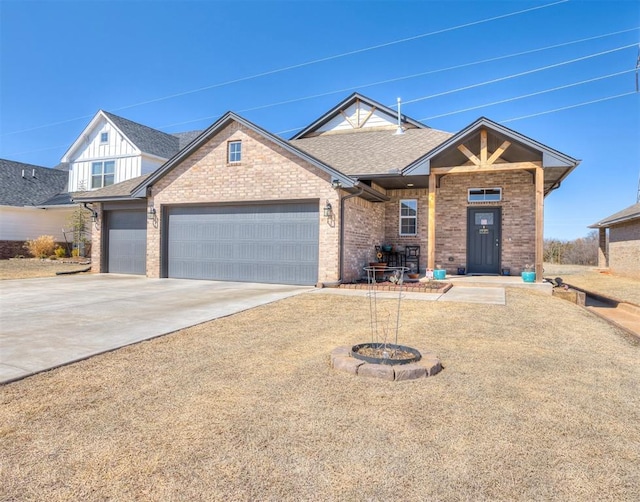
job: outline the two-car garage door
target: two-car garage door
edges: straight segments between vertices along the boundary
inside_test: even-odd
[[[167,277],[180,278],[311,285],[318,281],[318,252],[319,224],[318,201],[291,203],[175,207],[169,208],[166,239],[164,265]]]

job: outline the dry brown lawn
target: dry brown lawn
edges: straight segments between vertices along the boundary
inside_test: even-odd
[[[433,352],[441,358],[445,370],[431,378],[406,382],[390,382],[356,377],[330,369],[328,356],[333,347],[368,341],[368,299],[309,293],[220,319],[0,387],[0,500],[440,500],[584,500],[640,501],[640,347],[628,341],[617,330],[573,303],[526,290],[507,290],[507,306],[404,301],[400,342]]]
[[[640,280],[629,277],[604,273],[593,267],[573,265],[554,265],[545,263],[544,267],[545,271],[545,277],[551,278],[560,277],[567,283],[578,288],[603,295],[618,301],[627,302],[640,305]]]
[[[82,263],[69,263],[68,259],[62,260],[44,260],[33,258],[14,258],[16,259],[0,260],[0,280],[19,279],[43,277],[51,277],[55,276],[57,272],[68,272],[86,269],[90,265]]]

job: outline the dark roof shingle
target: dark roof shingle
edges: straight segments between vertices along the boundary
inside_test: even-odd
[[[15,206],[35,206],[42,205],[54,197],[65,192],[67,188],[68,172],[4,159],[0,159],[0,205]]]
[[[637,203],[602,220],[590,226],[589,228],[606,228],[616,224],[618,224],[637,219],[640,219],[640,202]]]
[[[180,142],[179,138],[175,136],[132,121],[105,111],[103,111],[106,116],[143,152],[167,159],[173,156],[180,148]]]

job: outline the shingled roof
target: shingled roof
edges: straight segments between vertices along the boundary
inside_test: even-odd
[[[131,198],[131,193],[134,188],[145,181],[149,177],[151,173],[147,173],[147,174],[105,187],[95,190],[83,192],[77,192],[73,194],[73,200],[80,202],[84,200],[87,201],[95,201],[110,200],[124,198]]]
[[[123,133],[143,152],[152,154],[162,158],[169,158],[175,154],[180,148],[180,142],[179,138],[175,136],[132,121],[105,111],[103,112],[116,126]]]
[[[67,186],[68,172],[4,159],[0,159],[0,205],[11,206],[32,206],[70,204],[70,199],[56,196],[65,193]]]
[[[640,202],[639,202],[600,221],[588,227],[591,228],[607,228],[614,225],[624,223],[636,219],[640,219]]]
[[[452,136],[451,133],[429,128],[423,129],[408,129],[402,134],[394,134],[394,130],[363,131],[335,134],[329,134],[299,139],[289,140],[291,144],[344,173],[351,176],[357,176],[396,173],[433,149]]]

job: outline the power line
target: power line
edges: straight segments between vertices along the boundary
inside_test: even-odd
[[[430,32],[350,51],[313,60],[230,80],[191,90],[181,92],[112,109],[111,111],[118,111],[187,95],[204,91],[283,72],[345,57],[416,40],[427,37],[477,25],[522,14],[568,2],[570,0],[561,0],[548,4],[488,18]],[[4,133],[2,136],[33,131],[39,129],[71,122],[92,117],[94,115],[85,115],[74,118],[21,130]]]
[[[570,64],[592,58],[626,49],[630,47],[634,47],[638,44],[634,44],[618,47],[618,48],[566,61],[518,73],[463,87],[409,100],[403,102],[403,106],[409,104],[466,90],[511,79],[530,74]]]
[[[358,49],[305,62],[230,80],[191,90],[130,105],[114,109],[116,111],[152,103],[199,92],[245,81],[312,65],[345,57],[395,45],[412,41],[431,36],[510,17],[521,14],[549,7],[568,2],[570,0],[560,0],[553,3],[522,10],[485,19],[467,23],[435,31],[409,37],[364,48]]]
[[[562,43],[515,53],[490,58],[456,65],[452,66],[384,80],[325,92],[307,96],[261,105],[249,108],[238,110],[238,113],[242,113],[264,109],[303,101],[340,93],[371,87],[428,75],[496,61],[562,47],[628,32],[635,31],[640,27],[633,28]],[[159,127],[159,129],[164,129],[180,125],[218,118],[221,113],[210,115],[196,119],[169,124]],[[292,131],[297,129],[289,129]]]
[[[634,91],[598,99],[558,108],[541,112],[518,117],[508,119],[499,121],[501,123],[506,123],[547,114],[588,105],[606,101],[623,97],[631,95],[636,94],[635,89]]]
[[[637,71],[635,69],[631,69],[585,80],[548,89],[527,94],[505,99],[471,107],[424,118],[418,119],[421,122],[449,116],[491,106],[497,105],[539,95],[593,82]]]

